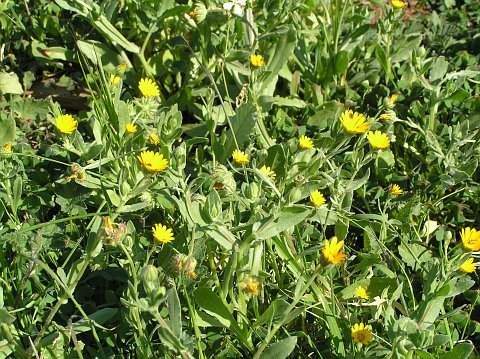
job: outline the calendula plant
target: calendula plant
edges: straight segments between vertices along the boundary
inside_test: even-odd
[[[480,243],[478,166],[479,150],[479,55],[475,50],[476,10],[468,0],[457,10],[447,1],[441,5],[400,1],[210,1],[121,2],[117,4],[59,1],[27,3],[5,2],[0,15],[3,31],[0,41],[0,356],[20,358],[126,357],[145,358],[468,358],[478,354],[478,275]]]

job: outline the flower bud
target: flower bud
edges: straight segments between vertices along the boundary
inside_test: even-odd
[[[157,286],[158,284],[158,270],[155,266],[151,265],[146,265],[146,266],[142,268],[141,275],[142,280],[145,290],[149,291],[153,291]]]
[[[204,4],[200,2],[196,3],[195,2],[194,8],[191,14],[190,15],[193,19],[199,23],[205,20],[206,17],[208,13],[208,10]],[[193,17],[192,15],[193,12]]]
[[[182,170],[186,167],[186,146],[185,142],[182,143],[175,149],[173,158],[174,157],[177,163],[177,169]]]

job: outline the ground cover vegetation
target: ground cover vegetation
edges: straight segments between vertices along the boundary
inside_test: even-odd
[[[480,262],[480,179],[478,165],[480,150],[480,9],[477,1],[327,0],[135,1],[52,0],[24,1],[3,0],[0,11],[0,357],[25,358],[431,358],[475,358],[480,340],[480,291],[477,267]]]

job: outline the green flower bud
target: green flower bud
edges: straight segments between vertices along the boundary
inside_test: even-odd
[[[186,145],[183,141],[183,143],[175,149],[174,153],[174,157],[177,163],[177,168],[183,170],[186,166]]]
[[[158,274],[159,276],[158,270],[155,266],[151,265],[146,265],[146,266],[142,268],[141,275],[142,280],[145,290],[150,291],[152,291],[157,287],[158,283]]]
[[[208,13],[208,11],[204,4],[199,2],[197,3],[196,3],[193,10],[190,14],[191,17],[199,23],[205,20],[206,17]]]

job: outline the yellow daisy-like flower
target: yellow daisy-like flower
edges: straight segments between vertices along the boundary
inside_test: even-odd
[[[12,151],[12,145],[11,143],[7,143],[1,150],[0,152],[5,153],[11,153]]]
[[[78,122],[69,114],[65,114],[57,117],[55,121],[55,125],[57,128],[61,133],[69,135],[73,133],[77,128]]]
[[[138,86],[143,96],[147,98],[149,97],[153,97],[161,95],[157,84],[152,80],[148,78],[142,78],[139,82]]]
[[[340,120],[346,132],[350,134],[358,134],[366,132],[369,128],[369,124],[364,115],[357,112],[353,112],[352,110],[346,110],[341,114]]]
[[[380,115],[379,118],[381,120],[390,120],[391,117],[390,114],[386,113],[384,113]]]
[[[110,83],[114,85],[117,85],[121,78],[118,76],[116,76],[112,74],[110,76]]]
[[[310,138],[306,136],[301,136],[299,139],[299,145],[301,149],[310,149],[314,147],[314,145],[311,139],[312,138]]]
[[[168,166],[168,160],[163,158],[162,154],[151,151],[143,151],[137,158],[144,167],[150,172],[159,172],[165,170]]]
[[[399,185],[395,184],[393,184],[390,190],[391,194],[394,196],[398,196],[402,194],[403,194],[403,190],[401,189]]]
[[[367,293],[367,288],[362,286],[358,286],[355,290],[355,292],[356,296],[362,299],[368,300],[370,298],[368,292]]]
[[[172,229],[168,228],[164,225],[157,223],[159,224],[155,224],[152,230],[155,240],[162,243],[167,243],[172,241],[176,238],[174,238]]]
[[[384,99],[384,104],[385,104],[387,108],[392,109],[395,107],[396,100],[398,99],[398,94],[393,94],[389,97]]]
[[[119,65],[118,66],[117,68],[120,73],[124,73],[127,70],[128,66],[126,63],[123,63]]]
[[[466,273],[473,273],[480,264],[479,262],[474,263],[474,259],[473,258],[469,258],[461,265],[459,269],[463,272]]]
[[[321,192],[317,190],[316,190],[312,192],[310,196],[310,202],[317,207],[319,207],[325,204],[326,203],[326,199],[325,198]]]
[[[238,150],[234,150],[232,154],[233,160],[237,163],[243,165],[249,164],[250,160],[249,161],[249,156],[244,152],[237,149]]]
[[[382,133],[383,132],[377,130],[376,132],[371,131],[368,133],[367,138],[373,150],[382,149],[389,147],[390,143],[390,141],[387,135],[388,134]]]
[[[397,9],[401,9],[407,5],[407,3],[402,0],[392,0],[391,3],[393,8]]]
[[[264,59],[262,55],[258,55],[252,54],[250,56],[250,61],[252,65],[256,67],[260,67],[264,65],[265,63]]]
[[[160,140],[157,134],[155,133],[150,133],[148,138],[149,142],[153,145],[158,145],[160,144]]]
[[[340,263],[344,261],[346,257],[342,250],[345,241],[338,241],[337,237],[335,236],[331,238],[331,243],[329,240],[325,240],[325,246],[322,250],[323,255],[324,259],[330,263],[335,265]]]
[[[373,337],[370,326],[368,325],[365,326],[364,323],[359,323],[361,324],[356,323],[351,329],[353,338],[356,343],[366,345],[371,341]]]
[[[133,134],[137,132],[137,127],[136,125],[132,123],[129,123],[125,125],[125,129],[128,134]]]
[[[274,180],[276,176],[275,172],[270,168],[272,167],[268,167],[264,165],[259,169],[265,176],[269,177],[273,180]]]
[[[239,284],[240,289],[246,293],[250,295],[258,295],[259,291],[261,287],[261,283],[259,279],[258,278],[253,276],[248,275],[243,278],[243,279]]]
[[[480,232],[473,228],[468,227],[466,228],[462,228],[461,232],[460,233],[461,238],[464,248],[469,250],[472,251],[479,251],[480,249]]]

